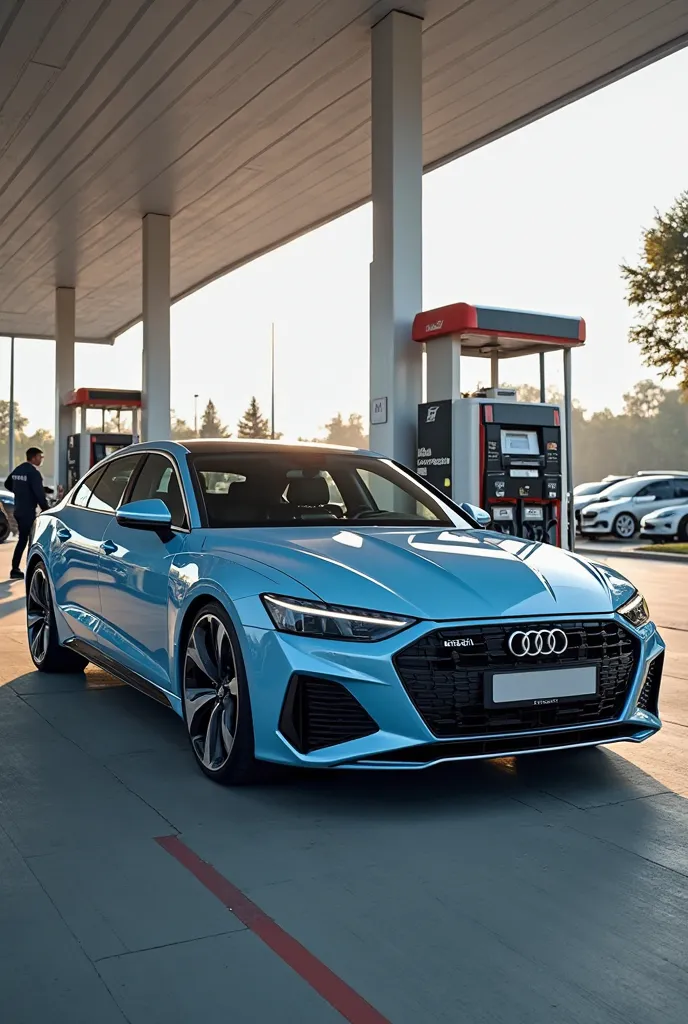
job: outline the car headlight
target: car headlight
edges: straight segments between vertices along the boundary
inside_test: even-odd
[[[647,604],[641,593],[637,592],[632,598],[618,609],[619,614],[623,616],[629,623],[635,627],[640,627],[649,621],[650,615]]]
[[[664,511],[656,513],[652,516],[652,519],[662,519],[671,517],[675,514],[674,510],[664,510]]]
[[[262,599],[267,611],[277,630],[288,633],[319,638],[366,642],[383,640],[412,625],[416,620],[407,616],[388,614],[356,608],[338,606],[275,595],[264,594]]]

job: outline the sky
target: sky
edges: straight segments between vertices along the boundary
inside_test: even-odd
[[[626,341],[633,314],[626,303],[619,263],[638,260],[642,230],[688,186],[688,137],[676,114],[688,105],[688,50],[684,50],[424,177],[424,309],[457,301],[585,317],[588,343],[573,354],[573,393],[587,410],[623,408],[623,395],[640,379],[657,376],[642,364],[638,350]],[[175,414],[193,424],[195,394],[200,412],[210,398],[232,431],[254,394],[266,413],[270,405],[270,332],[274,321],[276,338],[276,429],[289,438],[317,436],[332,415],[368,412],[368,280],[372,246],[369,204],[215,281],[172,307],[172,406]],[[21,340],[16,345],[15,397],[32,428],[54,426],[54,344]],[[141,325],[120,336],[113,347],[77,345],[76,386],[141,387]],[[537,357],[502,362],[501,383],[537,383]],[[462,371],[462,391],[490,379],[486,360],[466,359]],[[0,338],[0,397],[9,395],[9,341]],[[561,386],[560,355],[547,356],[547,382]]]

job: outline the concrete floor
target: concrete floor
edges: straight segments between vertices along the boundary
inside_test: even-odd
[[[323,1024],[348,1019],[355,1024],[483,1024],[683,1024],[688,1017],[688,696],[688,566],[618,559],[613,561],[645,591],[670,648],[662,701],[665,730],[649,743],[576,753],[507,759],[409,774],[335,773],[289,777],[273,786],[232,792],[213,785],[195,769],[180,721],[160,706],[91,668],[84,677],[41,677],[32,671],[25,643],[22,584],[0,583],[0,1017],[9,1024],[189,1024],[219,1016],[238,1024]],[[154,839],[177,835],[350,987],[338,1010],[298,973],[285,945],[274,951],[220,900]],[[0,547],[0,581],[5,579],[11,548]]]

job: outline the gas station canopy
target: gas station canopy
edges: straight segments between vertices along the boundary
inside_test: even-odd
[[[435,338],[451,336],[460,342],[462,352],[467,355],[506,358],[545,352],[549,349],[568,349],[584,345],[586,336],[586,326],[583,318],[472,305],[460,302],[416,314],[413,324],[412,335],[415,342],[428,342]]]
[[[55,287],[78,289],[77,337],[108,339],[141,317],[141,217],[150,212],[171,216],[171,296],[178,299],[213,278],[366,201],[371,195],[370,28],[394,8],[423,18],[423,165],[432,169],[688,43],[688,4],[658,0],[414,0],[396,3],[365,0],[153,0],[0,0],[0,333],[55,337]]]

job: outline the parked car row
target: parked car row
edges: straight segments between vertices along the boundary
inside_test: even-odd
[[[623,540],[631,540],[639,531],[641,536],[654,540],[688,540],[688,472],[674,471],[644,471],[631,476],[581,484],[574,489],[574,511],[577,529],[584,536],[600,536],[611,535]]]

